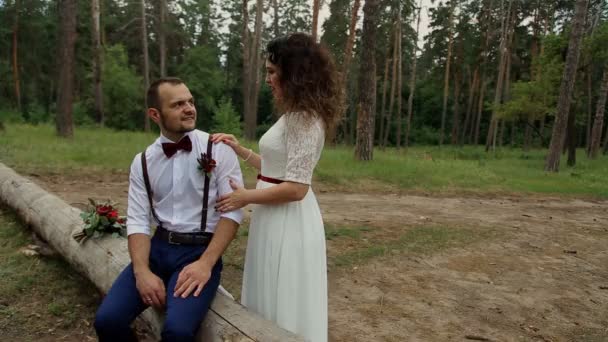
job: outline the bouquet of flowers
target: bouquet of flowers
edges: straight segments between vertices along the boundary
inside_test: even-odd
[[[89,198],[90,205],[80,215],[83,220],[84,224],[83,230],[78,232],[73,235],[73,238],[80,243],[82,243],[91,237],[96,238],[100,237],[104,234],[111,234],[113,237],[126,236],[126,218],[123,216],[119,216],[118,212],[115,208],[115,204],[110,201],[109,200],[103,203],[98,203],[94,200]]]

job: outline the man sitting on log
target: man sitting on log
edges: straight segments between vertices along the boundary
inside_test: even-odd
[[[117,278],[98,310],[95,321],[95,328],[101,342],[136,341],[135,336],[130,327],[131,322],[149,306],[166,310],[166,318],[161,334],[163,341],[193,341],[199,327],[208,310],[219,284],[222,267],[221,255],[234,237],[243,216],[241,209],[222,213],[214,210],[217,197],[233,191],[229,183],[231,179],[242,186],[242,175],[236,155],[231,148],[223,144],[214,144],[209,141],[209,134],[195,129],[197,115],[193,97],[185,84],[178,78],[162,78],[151,84],[147,92],[147,115],[160,127],[161,135],[156,141],[135,157],[131,165],[127,217],[128,246],[131,262]],[[153,235],[151,231],[151,219],[157,227]]]

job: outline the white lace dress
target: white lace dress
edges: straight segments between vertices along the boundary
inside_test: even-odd
[[[275,205],[255,205],[251,218],[245,262],[242,295],[242,304],[252,310],[277,323],[280,327],[304,336],[307,341],[318,342],[327,342],[327,288],[326,249],[323,223],[319,207],[312,189],[307,194],[301,201]],[[313,170],[319,160],[324,142],[324,126],[321,119],[305,120],[300,113],[290,113],[282,116],[264,135],[259,142],[261,160],[261,174],[267,177],[307,184],[311,184]],[[257,189],[263,189],[277,185],[258,180]]]

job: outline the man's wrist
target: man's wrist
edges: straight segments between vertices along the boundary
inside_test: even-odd
[[[138,265],[133,264],[133,271],[135,276],[137,277],[144,274],[151,272],[149,266],[144,264]]]

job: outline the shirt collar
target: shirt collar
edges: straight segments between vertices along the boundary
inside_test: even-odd
[[[163,135],[161,131],[158,141],[159,144],[166,143],[176,143]],[[185,135],[183,136],[189,136],[192,141],[193,141],[194,134],[193,134],[195,130],[183,134]]]

